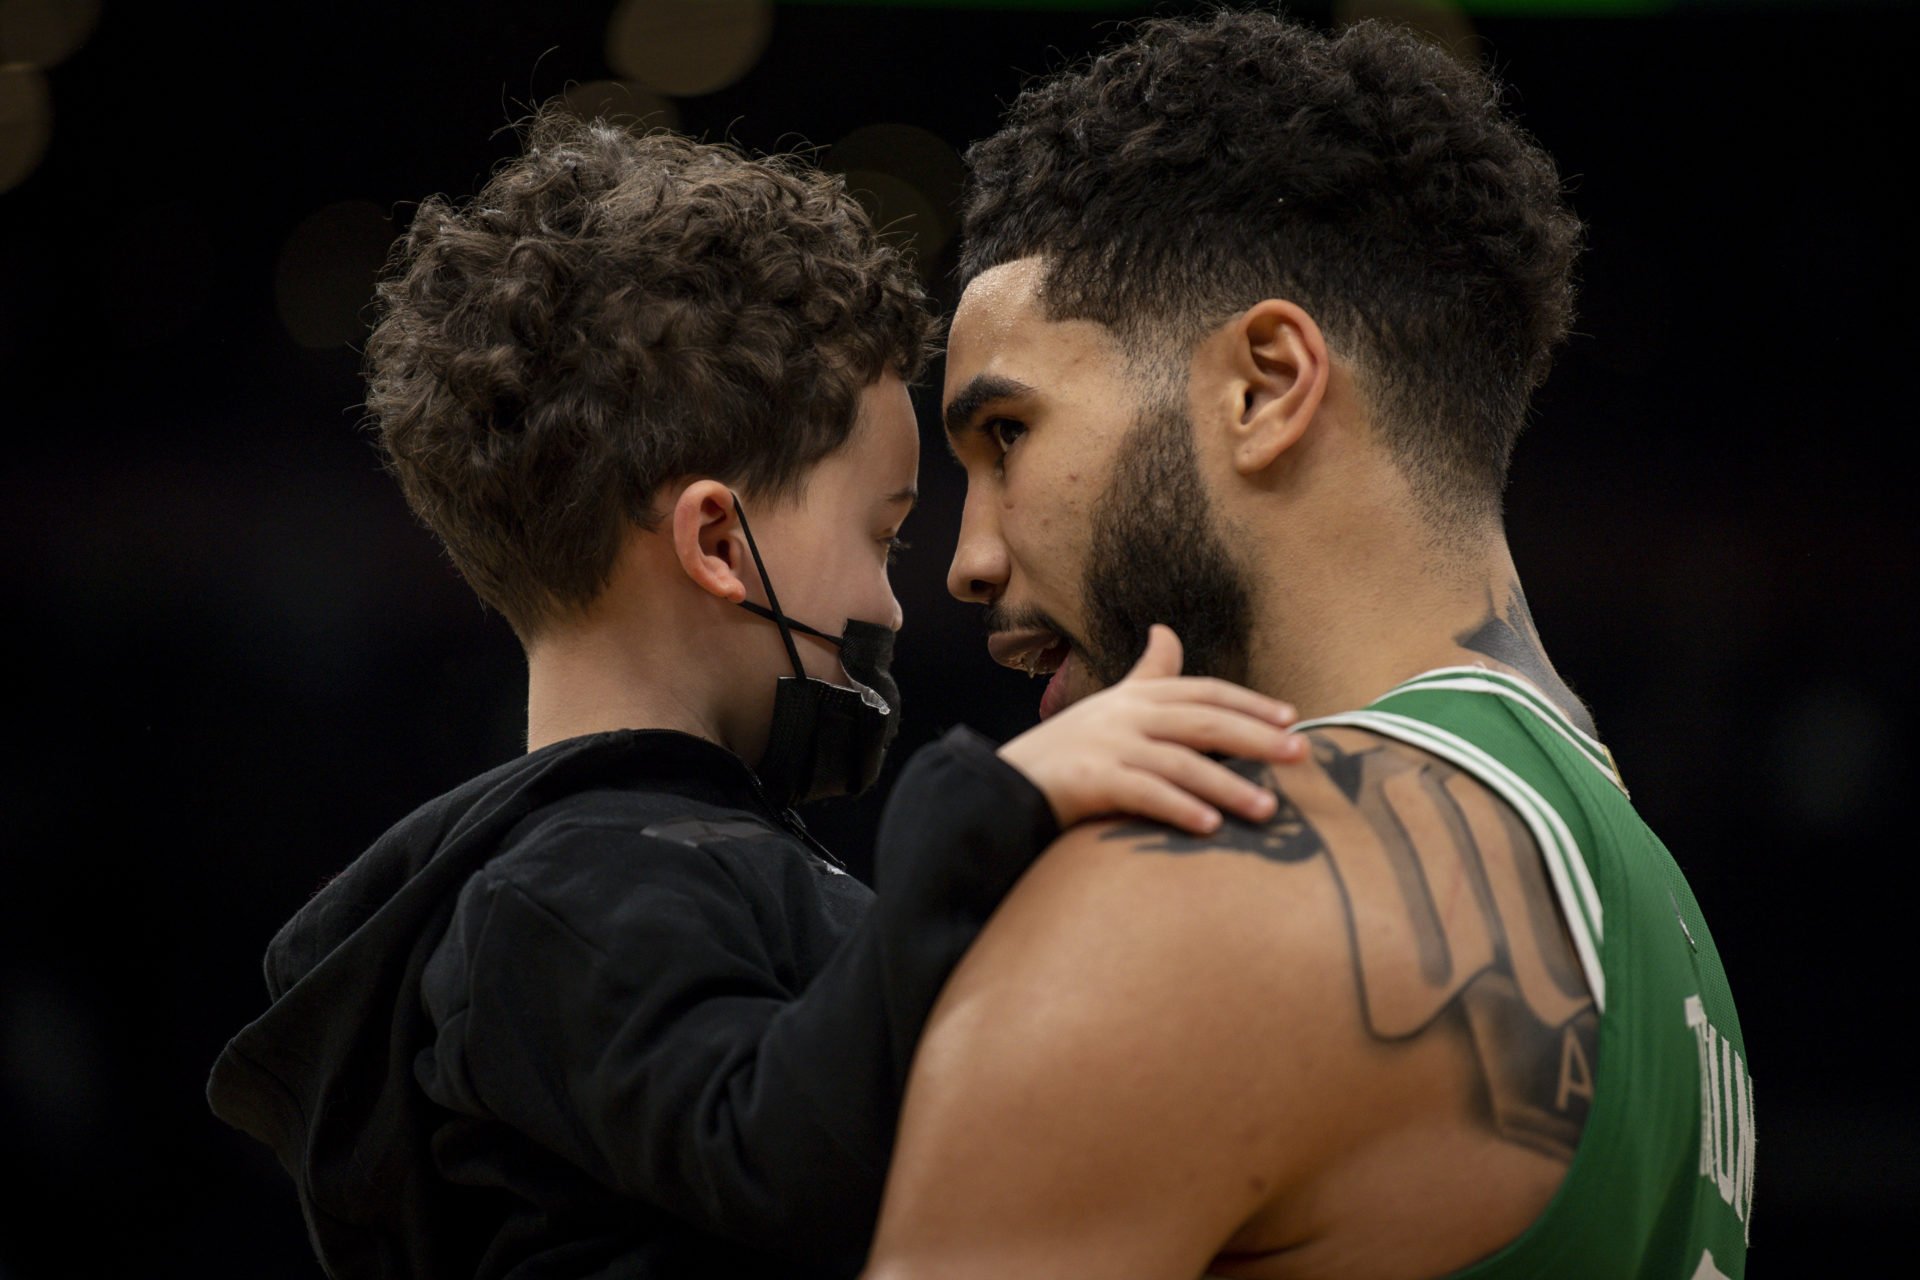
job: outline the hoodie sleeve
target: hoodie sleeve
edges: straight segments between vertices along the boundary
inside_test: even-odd
[[[502,1120],[613,1188],[733,1241],[807,1261],[857,1267],[871,1237],[912,1048],[944,979],[1016,878],[1058,832],[1046,799],[977,736],[962,728],[916,755],[897,784],[883,817],[876,857],[877,901],[822,971],[797,991],[769,939],[782,931],[764,918],[780,905],[752,891],[707,850],[572,820],[543,835],[542,866],[594,868],[592,874],[519,877],[482,872],[465,887],[450,931],[428,968],[422,994],[440,1034],[418,1065],[422,1084],[441,1105]],[[609,841],[622,841],[618,857],[605,857]]]

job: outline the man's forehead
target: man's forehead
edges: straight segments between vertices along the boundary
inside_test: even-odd
[[[1085,320],[1057,321],[1048,317],[1042,296],[1047,274],[1045,260],[1037,256],[1000,264],[975,277],[964,291],[949,331],[944,397],[948,404],[983,376],[1014,380],[1043,391],[1054,383],[1063,370],[1095,354],[1118,354],[1111,334],[1103,326]]]
[[[980,273],[969,282],[960,300],[956,321],[962,318],[977,321],[1006,321],[1040,315],[1040,294],[1046,278],[1046,263],[1038,255],[999,264]]]

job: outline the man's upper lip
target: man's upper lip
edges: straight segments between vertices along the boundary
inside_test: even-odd
[[[987,645],[991,656],[1002,665],[1033,674],[1052,670],[1058,666],[1058,661],[1052,659],[1049,650],[1059,649],[1062,657],[1067,647],[1062,637],[1051,631],[1035,629],[997,631],[989,635]]]

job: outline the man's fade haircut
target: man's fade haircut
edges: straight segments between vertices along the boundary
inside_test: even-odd
[[[1027,86],[997,133],[968,150],[960,283],[1000,264],[1038,254],[1047,265],[1041,300],[1050,318],[1094,320],[1110,328],[1132,358],[1184,378],[1194,344],[1207,332],[1265,297],[1289,298],[1310,312],[1355,373],[1375,426],[1433,522],[1458,534],[1498,515],[1511,450],[1573,312],[1572,270],[1581,237],[1552,160],[1501,110],[1499,86],[1406,30],[1370,21],[1328,37],[1270,13],[1217,12],[1203,18],[1144,21],[1125,44]]]
[[[764,497],[791,497],[812,465],[848,439],[862,389],[891,368],[910,382],[922,372],[935,325],[911,263],[877,234],[841,181],[789,156],[748,157],[735,149],[658,131],[642,136],[603,121],[583,121],[550,103],[522,127],[523,153],[504,163],[471,202],[432,197],[420,205],[377,290],[378,318],[367,347],[368,409],[387,461],[413,510],[442,541],[460,573],[526,644],[562,613],[588,605],[606,586],[627,527],[658,527],[650,502],[663,482],[709,475]]]

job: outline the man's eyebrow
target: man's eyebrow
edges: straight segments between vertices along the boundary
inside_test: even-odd
[[[908,486],[886,496],[884,500],[885,504],[906,504],[909,513],[916,504],[918,497],[917,487]]]
[[[1019,398],[1035,394],[1034,388],[1017,380],[999,375],[981,374],[974,377],[949,401],[944,411],[944,426],[949,437],[959,436],[985,405],[998,400]]]

